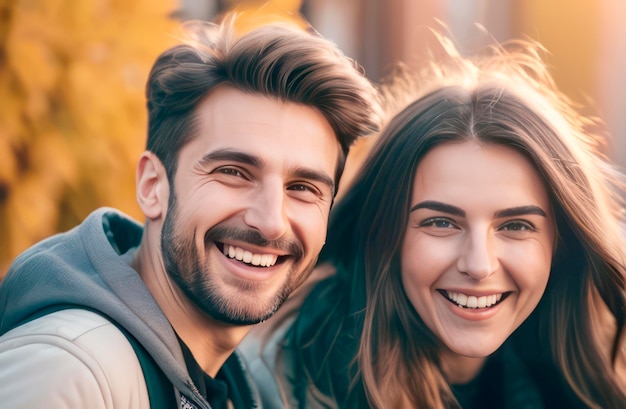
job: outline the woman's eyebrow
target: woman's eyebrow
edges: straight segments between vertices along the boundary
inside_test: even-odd
[[[547,217],[547,213],[541,208],[535,205],[527,205],[525,206],[521,206],[499,210],[495,212],[494,216],[498,218],[505,217],[511,217],[532,214]],[[466,215],[465,211],[455,206],[436,201],[423,201],[411,207],[410,212],[412,212],[418,209],[423,208],[443,212],[462,217]]]
[[[424,208],[428,209],[442,212],[462,217],[465,217],[466,214],[464,210],[455,206],[440,202],[428,200],[418,203],[412,207],[411,206],[410,213],[418,209]]]
[[[529,205],[525,206],[522,206],[504,209],[495,212],[494,216],[497,218],[518,216],[525,215],[537,215],[547,217],[546,213],[543,209],[538,206],[534,205]]]

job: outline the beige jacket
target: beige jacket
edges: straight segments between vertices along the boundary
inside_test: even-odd
[[[100,315],[86,310],[70,309],[55,312],[27,323],[12,330],[0,337],[0,408],[28,408],[73,409],[79,408],[102,409],[108,408],[149,409],[149,400],[146,385],[140,364],[132,347],[117,327]]]

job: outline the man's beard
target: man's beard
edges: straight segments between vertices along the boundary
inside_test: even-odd
[[[254,300],[255,289],[259,289],[264,284],[254,282],[250,283],[242,282],[232,283],[230,291],[225,291],[224,285],[220,286],[219,281],[209,262],[201,263],[194,240],[195,236],[185,237],[176,230],[178,215],[175,195],[171,192],[168,209],[161,236],[161,246],[165,268],[169,276],[197,308],[217,321],[234,325],[250,325],[263,322],[274,314],[294,289],[298,287],[314,267],[316,258],[300,272],[300,278],[297,283],[292,282],[297,272],[295,267],[290,270],[283,284],[271,300]],[[260,246],[271,246],[288,252],[293,260],[293,266],[297,266],[303,255],[303,249],[297,242],[282,240],[270,242],[257,231],[215,226],[205,233],[204,242],[212,245],[216,242],[222,242],[226,239],[232,239]]]

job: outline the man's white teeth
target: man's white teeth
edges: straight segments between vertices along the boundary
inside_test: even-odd
[[[476,296],[468,295],[451,291],[446,291],[448,298],[456,303],[457,305],[468,308],[485,308],[494,305],[501,300],[503,294],[502,293],[483,296]]]
[[[254,254],[244,249],[226,244],[224,244],[223,254],[230,258],[233,258],[248,264],[251,264],[255,266],[259,266],[268,267],[272,266],[276,263],[278,256],[273,254]]]

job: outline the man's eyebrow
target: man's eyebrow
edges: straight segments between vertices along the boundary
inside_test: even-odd
[[[227,149],[221,149],[210,152],[205,155],[200,159],[200,163],[208,163],[214,161],[234,161],[240,163],[247,164],[258,168],[262,167],[262,161],[257,157],[253,155],[248,154],[244,152]]]
[[[428,200],[429,201],[424,201],[417,204],[411,207],[410,212],[423,208],[442,212],[462,217],[465,217],[466,214],[464,210],[455,206],[436,201],[432,201]]]
[[[262,168],[265,162],[258,157],[244,152],[228,149],[219,149],[206,154],[200,160],[201,163],[208,163],[214,161],[232,161],[252,166],[256,168]],[[293,173],[295,177],[319,182],[325,185],[334,192],[335,186],[334,180],[329,175],[324,172],[304,167],[296,167]]]
[[[321,183],[327,186],[334,194],[335,188],[335,184],[333,179],[328,175],[324,172],[302,167],[297,167],[294,172],[294,176],[298,177],[303,179],[316,181]]]
[[[537,215],[547,217],[546,213],[543,209],[538,206],[534,205],[528,205],[526,206],[522,206],[500,210],[495,212],[495,217],[499,218],[504,217],[511,217],[525,215]]]

